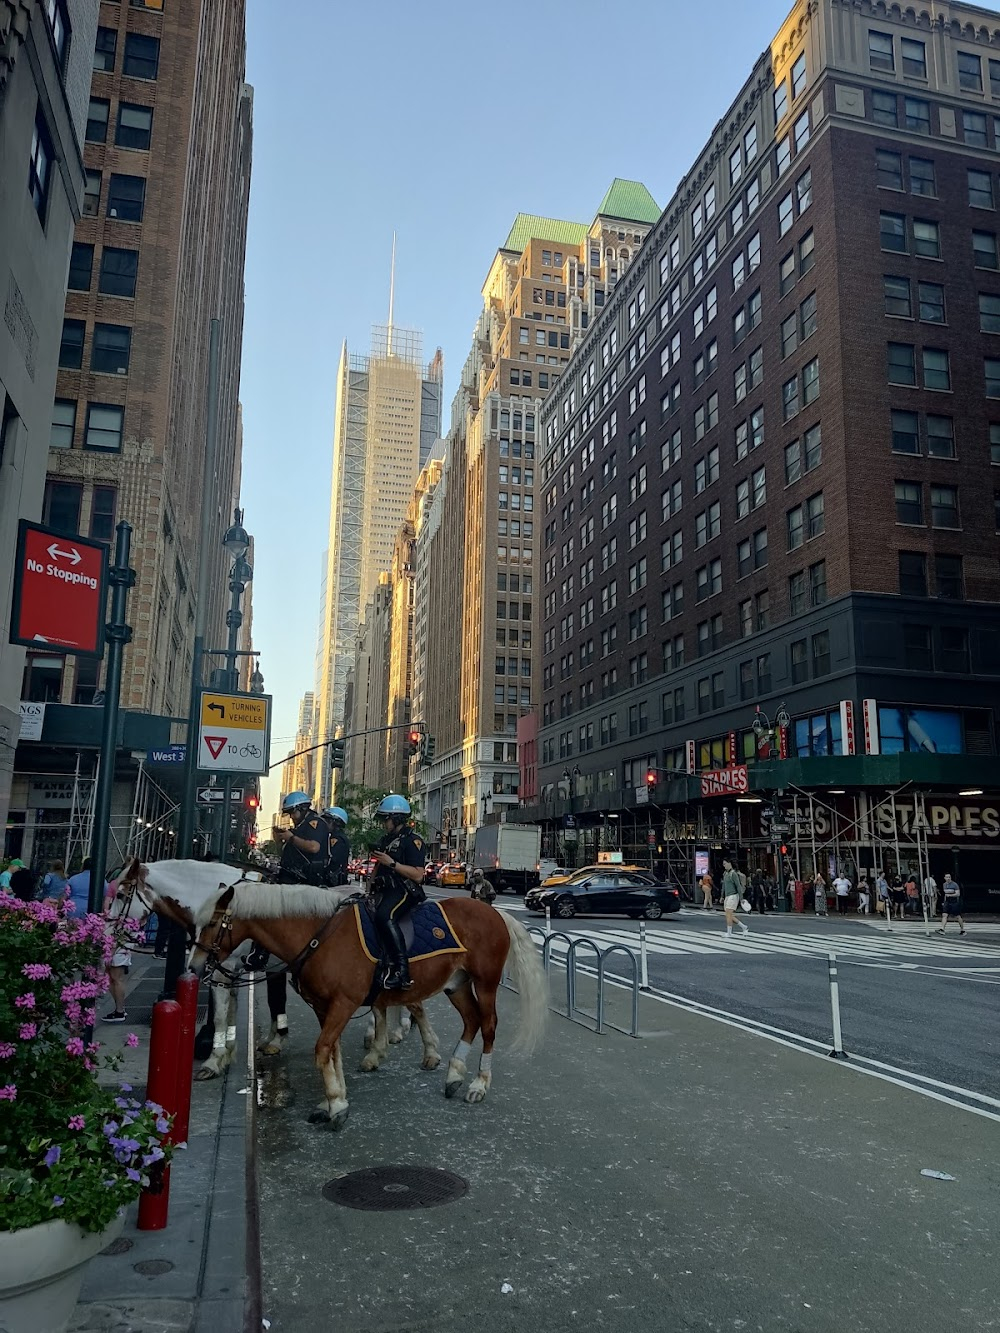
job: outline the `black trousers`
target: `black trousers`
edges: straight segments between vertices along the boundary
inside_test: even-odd
[[[405,946],[400,927],[402,919],[411,908],[411,897],[404,888],[395,885],[379,889],[376,897],[375,912],[375,922],[390,961],[396,963],[405,961]]]
[[[177,981],[184,971],[188,940],[186,930],[175,922],[169,920],[166,941],[166,957],[162,993],[162,998],[175,999]]]
[[[266,984],[268,1007],[272,1021],[276,1021],[279,1015],[285,1014],[287,1009],[287,972],[284,971],[266,975]]]

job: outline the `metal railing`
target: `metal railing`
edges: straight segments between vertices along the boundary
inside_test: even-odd
[[[565,1016],[572,1021],[589,1020],[599,1036],[608,1028],[636,1038],[639,1034],[640,963],[635,951],[621,943],[603,949],[592,937],[582,936],[573,937],[561,931],[547,932],[539,926],[527,926],[527,931],[541,946],[543,967],[548,977],[553,961],[553,947],[556,941],[563,941],[566,947],[564,957],[556,957],[554,961],[562,963],[566,971],[566,1003]],[[628,1028],[620,1026],[607,1017],[606,988],[608,981],[607,960],[618,953],[629,959],[631,974],[629,978],[615,978],[610,984],[628,987],[631,995],[631,1022]],[[578,1000],[578,952],[584,948],[592,950],[596,961],[596,966],[584,969],[596,977],[597,987],[595,1009],[591,1011],[581,1006]],[[505,971],[501,984],[510,989],[514,989]]]

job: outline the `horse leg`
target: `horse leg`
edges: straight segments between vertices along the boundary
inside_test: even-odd
[[[227,986],[213,982],[210,986],[210,992],[214,1026],[211,1055],[204,1061],[194,1077],[199,1081],[207,1081],[220,1076],[222,1072],[232,1060],[235,1046],[235,992],[231,992]],[[228,1038],[228,1031],[231,1025],[234,1029],[231,1044]]]
[[[483,1101],[491,1084],[491,1061],[497,1023],[496,1001],[497,987],[478,982],[476,986],[476,990],[483,1042],[483,1047],[477,1076],[470,1085],[465,1100],[469,1103],[478,1103]]]
[[[335,1130],[339,1130],[346,1122],[349,1110],[340,1049],[340,1037],[355,1008],[355,1003],[341,994],[327,1009],[315,1050],[315,1062],[322,1075],[326,1095],[309,1117],[310,1123],[330,1123]]]
[[[479,1007],[467,973],[461,968],[445,988],[448,997],[463,1019],[463,1032],[450,1060],[446,1076],[445,1095],[450,1099],[460,1090],[466,1074],[466,1062],[480,1025]]]
[[[377,1024],[374,1008],[369,1013],[363,1040],[365,1050],[370,1051],[376,1038]]]
[[[372,1042],[365,1057],[361,1061],[360,1068],[362,1072],[372,1072],[378,1069],[388,1052],[387,1016],[384,1008],[372,1007],[372,1019],[374,1023],[374,1033]]]
[[[280,1054],[288,1035],[288,1022],[286,1013],[287,993],[287,977],[285,971],[266,974],[266,984],[271,1023],[268,1035],[258,1045],[258,1051],[262,1054],[271,1056]]]
[[[393,1017],[389,1025],[388,1040],[390,1044],[400,1044],[411,1027],[411,1019],[408,1010],[399,1006],[391,1006],[387,1014],[391,1013]]]
[[[427,1017],[422,1004],[417,1003],[407,1006],[408,1016],[412,1016],[412,1020],[418,1028],[423,1046],[423,1053],[421,1068],[431,1070],[438,1068],[441,1061],[437,1036]]]

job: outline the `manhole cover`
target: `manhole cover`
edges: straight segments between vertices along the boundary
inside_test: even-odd
[[[355,1171],[329,1182],[323,1187],[322,1194],[328,1201],[350,1208],[373,1211],[406,1210],[434,1207],[462,1198],[468,1192],[468,1182],[456,1174],[441,1169],[401,1166],[382,1166]]]
[[[102,1255],[112,1257],[127,1253],[133,1246],[134,1242],[130,1239],[121,1237],[111,1243],[100,1252]]]
[[[142,1260],[133,1265],[135,1271],[144,1276],[157,1276],[162,1275],[172,1270],[174,1265],[171,1261],[163,1260]]]

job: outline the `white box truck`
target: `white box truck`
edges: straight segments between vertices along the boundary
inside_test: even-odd
[[[485,826],[477,830],[474,847],[473,868],[481,869],[499,894],[509,891],[522,894],[539,884],[539,862],[541,839],[541,826],[503,823]]]

